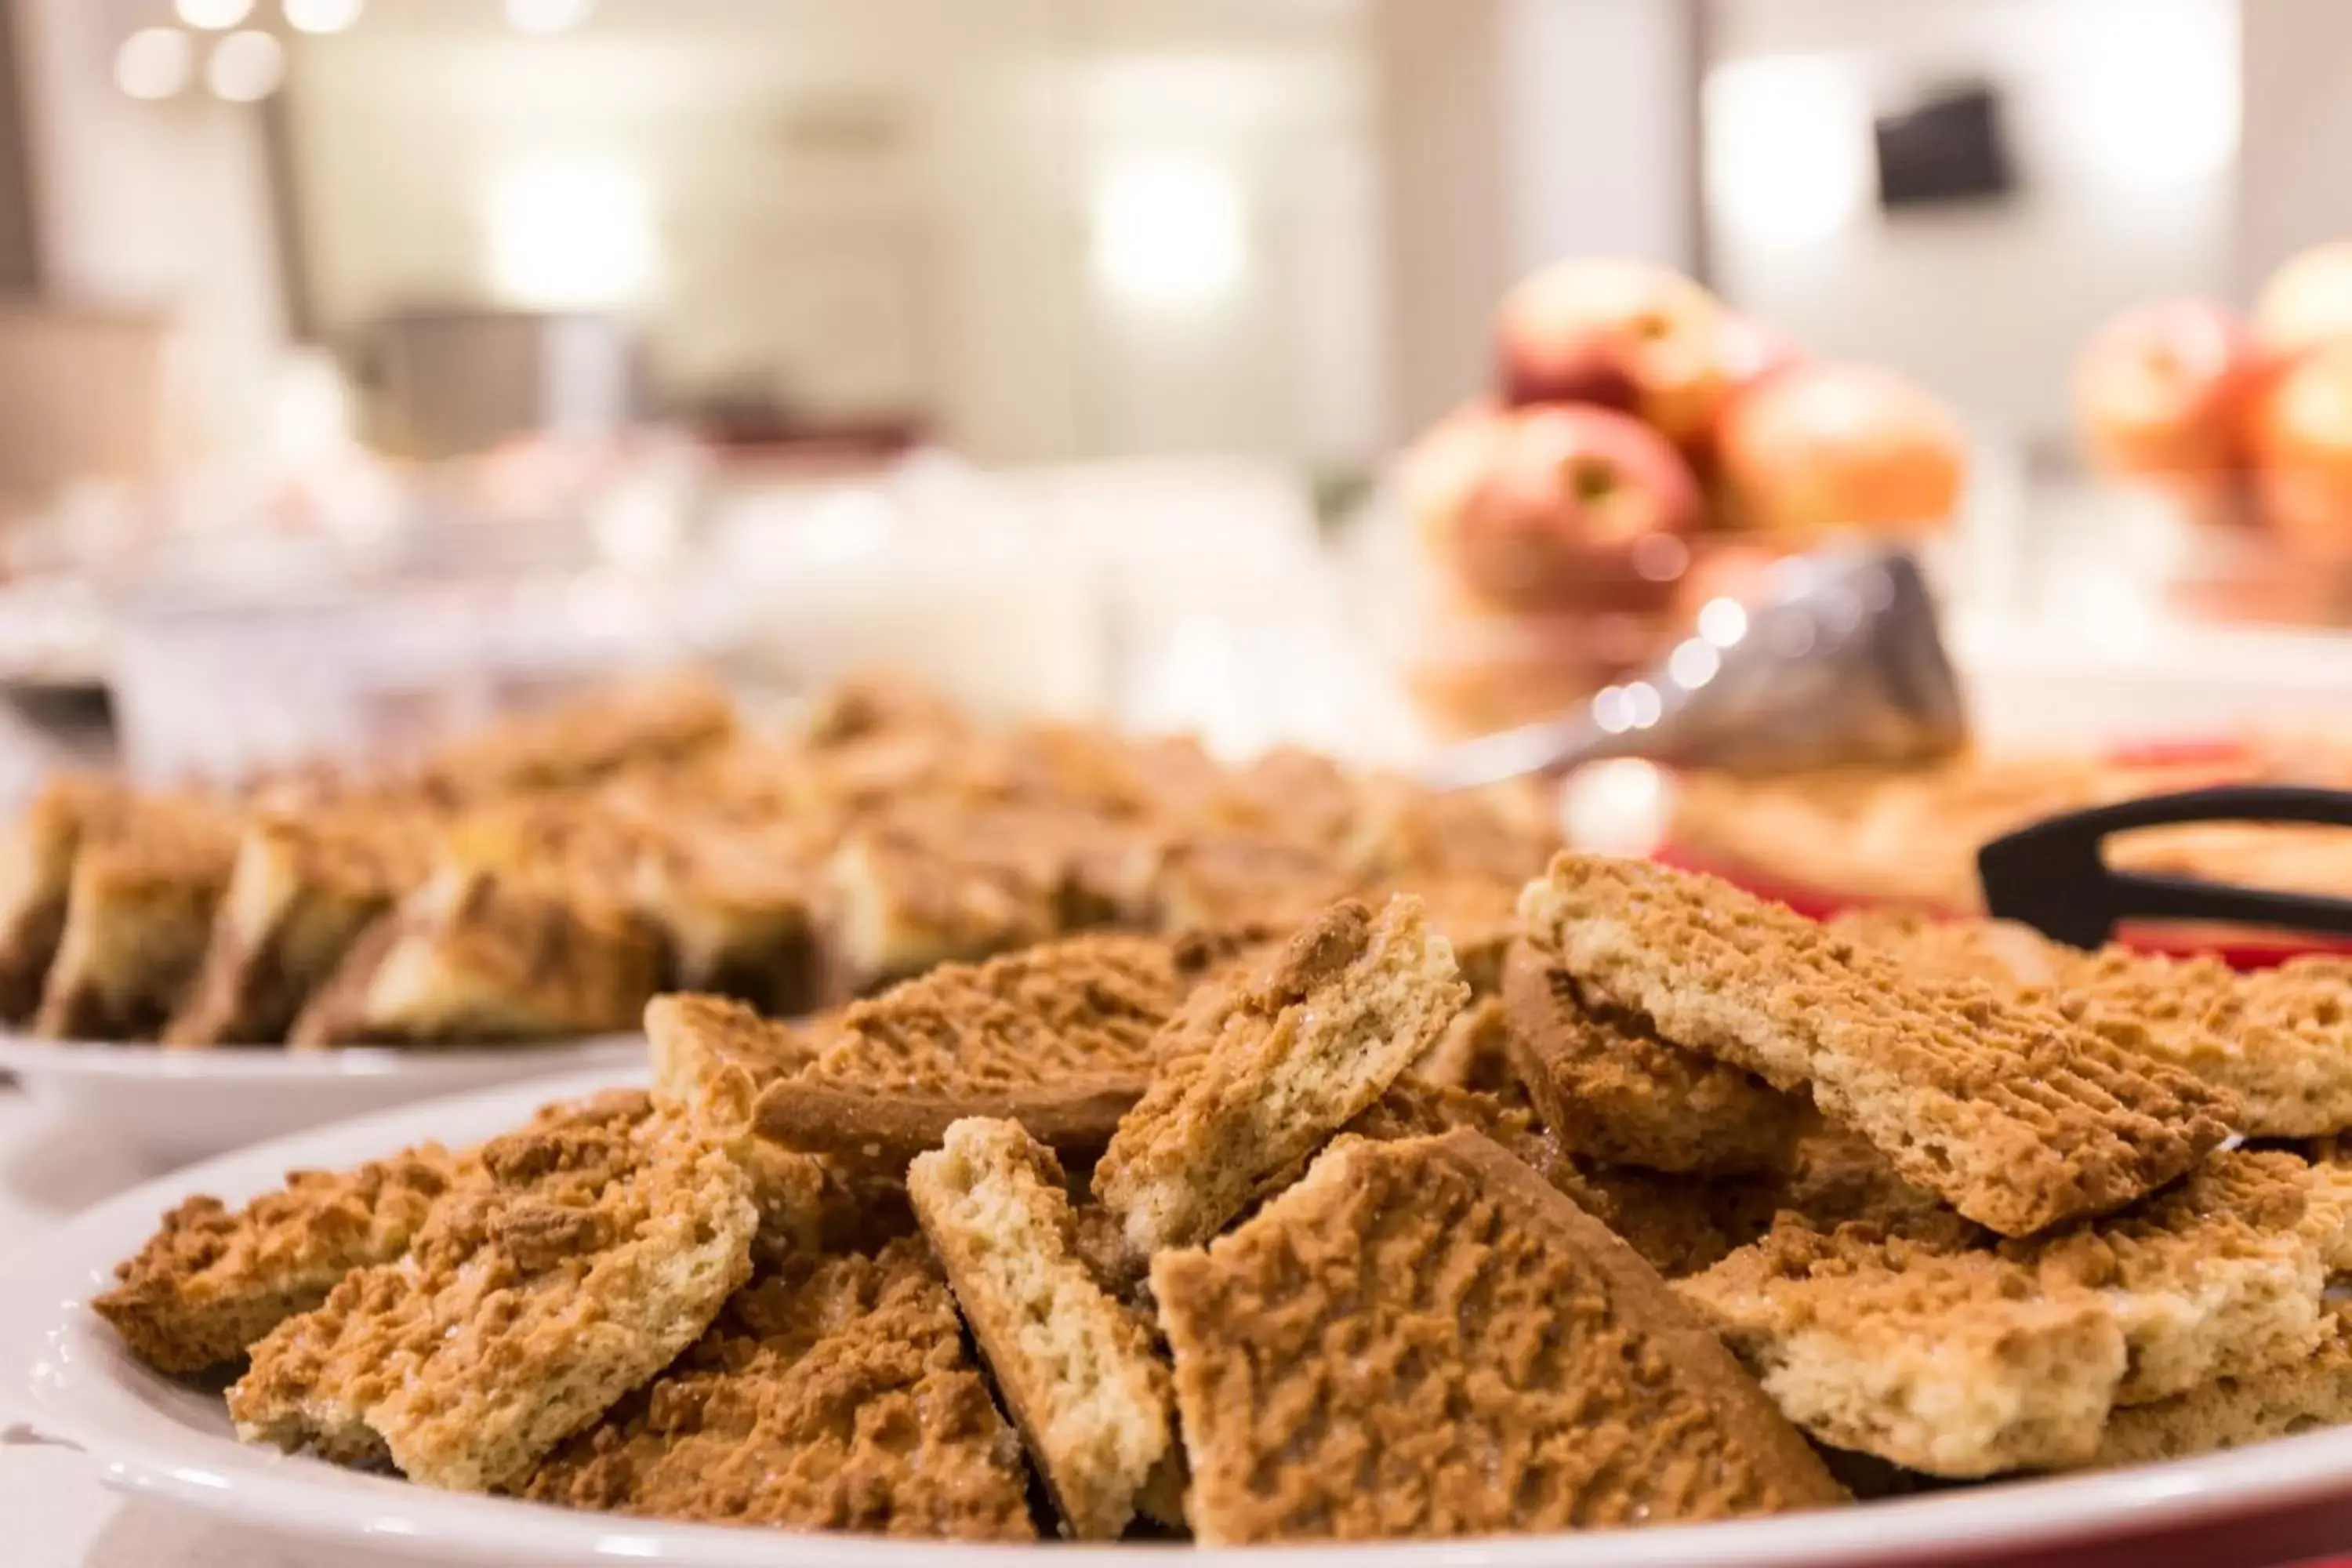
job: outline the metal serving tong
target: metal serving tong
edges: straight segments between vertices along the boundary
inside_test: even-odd
[[[1757,772],[1790,770],[1849,763],[1906,763],[1950,751],[1963,743],[1968,730],[1958,682],[1940,639],[1935,609],[1917,563],[1906,551],[1882,548],[1837,550],[1780,563],[1769,597],[1730,615],[1717,615],[1646,678],[1605,689],[1581,707],[1533,724],[1466,741],[1440,752],[1419,771],[1423,781],[1439,789],[1465,789],[1526,776],[1559,775],[1590,762],[1623,757]]]
[[[2100,850],[2108,835],[2131,829],[2206,822],[2295,823],[2352,827],[2352,792],[2283,785],[2226,785],[2192,790],[2095,807],[2047,820],[1993,841],[1979,850],[1979,873],[1990,914],[2028,924],[2051,938],[2077,947],[2095,948],[2110,938],[2119,921],[2130,918],[2214,921],[2334,934],[2352,934],[2352,900],[2221,884],[2193,878],[2113,869]]]

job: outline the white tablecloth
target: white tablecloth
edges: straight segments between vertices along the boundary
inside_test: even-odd
[[[12,1442],[0,1447],[0,1561],[12,1568],[363,1568],[349,1552],[307,1551],[210,1523],[198,1516],[117,1495],[102,1485],[95,1463],[78,1452]],[[163,1173],[82,1127],[65,1128],[12,1089],[0,1088],[0,1258],[38,1239],[47,1228],[112,1194]],[[7,1394],[0,1390],[0,1427],[15,1417]]]

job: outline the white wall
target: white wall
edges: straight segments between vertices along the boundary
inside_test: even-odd
[[[402,306],[486,299],[482,210],[497,170],[535,159],[591,159],[633,171],[654,190],[665,267],[644,306],[664,380],[679,390],[762,384],[824,414],[929,409],[965,451],[996,461],[1200,448],[1357,463],[1375,449],[1383,426],[1369,110],[1349,0],[1271,8],[1192,0],[809,0],[796,4],[606,0],[591,26],[558,39],[504,37],[489,6],[428,5],[297,48],[291,104],[319,302],[328,322],[348,333]],[[1179,310],[1142,305],[1105,289],[1088,261],[1095,183],[1128,154],[1208,158],[1231,174],[1244,199],[1249,265],[1232,289]]]
[[[45,287],[73,306],[164,311],[177,322],[184,437],[207,451],[249,447],[266,439],[275,379],[285,342],[268,187],[257,111],[201,98],[162,104],[133,101],[116,89],[112,76],[113,51],[131,27],[155,20],[153,8],[126,0],[16,0],[28,105],[28,137]]]
[[[2238,192],[2236,281],[2241,295],[2250,299],[2272,268],[2313,243],[2352,236],[2352,91],[2347,91],[2347,62],[2352,62],[2352,7],[2338,0],[2244,0],[2243,41],[2244,113],[2242,170]]]
[[[1523,274],[1566,256],[1597,253],[1641,256],[1686,267],[1694,262],[1689,103],[1690,8],[1683,0],[1375,0],[1370,40],[1380,89],[1381,164],[1391,274],[1388,338],[1394,385],[1392,432],[1401,439],[1485,385],[1490,376],[1490,318],[1499,294]]]
[[[1747,153],[1801,182],[1759,204],[1759,219],[1811,210],[1828,195],[1801,183],[1815,163],[1754,145],[1710,145],[1708,204],[1717,284],[1736,301],[1776,321],[1821,353],[1879,361],[1912,374],[1977,416],[2047,436],[2065,429],[2071,366],[2084,342],[2117,308],[2157,294],[2228,292],[2232,280],[2238,8],[2228,0],[1724,0],[1712,95],[1764,82],[1766,103],[1812,127],[1842,115],[1865,160],[1846,173],[1869,180],[1867,110],[1874,102],[1899,105],[1914,89],[1978,71],[2007,89],[2008,126],[2023,188],[2000,207],[1883,217],[1871,189],[1854,188],[1849,210],[1818,234],[1776,236],[1739,220],[1720,177],[1726,161]],[[1711,141],[1725,129],[1710,96]]]

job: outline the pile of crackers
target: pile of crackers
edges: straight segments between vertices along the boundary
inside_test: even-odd
[[[862,998],[790,1020],[709,994],[665,994],[647,1009],[653,1085],[559,1106],[475,1148],[420,1147],[345,1173],[305,1173],[239,1210],[200,1196],[177,1208],[95,1306],[137,1357],[173,1375],[217,1378],[244,1438],[442,1488],[647,1517],[965,1540],[1187,1538],[1210,1545],[1565,1531],[1740,1518],[1982,1479],[2126,1464],[2269,1439],[2352,1416],[2352,1330],[2327,1287],[2352,1266],[2352,1172],[2332,1138],[2352,1118],[2352,971],[2326,959],[2243,976],[2215,964],[2059,948],[2020,928],[1876,916],[1823,927],[1711,879],[1639,862],[1561,852],[1517,881],[1496,963],[1466,964],[1432,896],[1360,886],[1290,910],[1286,858],[1236,854],[1260,886],[1221,917],[1054,934],[977,963],[948,959]],[[1163,841],[1144,885],[1197,889]],[[1414,844],[1492,841],[1490,823],[1416,835]]]
[[[649,998],[677,989],[730,995],[780,1016],[839,1003],[951,959],[972,960],[1096,927],[1181,931],[1247,918],[1294,920],[1346,891],[1378,891],[1408,874],[1439,907],[1474,962],[1496,966],[1515,891],[1550,844],[1541,812],[1521,797],[1452,802],[1294,750],[1228,768],[1183,738],[1137,743],[1081,725],[976,728],[922,689],[884,676],[853,681],[820,699],[805,725],[781,736],[748,725],[712,683],[683,677],[625,686],[445,748],[399,770],[273,779],[236,798],[136,792],[113,780],[68,775],[52,783],[0,843],[0,1022],[67,1041],[159,1040],[174,1047],[492,1044],[633,1032]]]

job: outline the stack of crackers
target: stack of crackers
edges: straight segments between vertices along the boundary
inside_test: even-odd
[[[647,1009],[654,1086],[560,1107],[478,1148],[422,1147],[343,1174],[308,1173],[236,1212],[201,1196],[176,1209],[96,1306],[133,1353],[166,1373],[219,1377],[243,1437],[438,1487],[659,1518],[969,1540],[1189,1538],[1210,1545],[1552,1531],[1706,1521],[1845,1504],[1895,1490],[2189,1455],[2352,1418],[2352,1328],[2327,1289],[2352,1263],[2352,1171],[2332,1139],[2352,1118],[2352,971],[2318,960],[2264,973],[2060,948],[2020,929],[1874,918],[1823,927],[1712,880],[1639,862],[1561,853],[1520,883],[1498,961],[1466,966],[1432,894],[1354,889],[1290,912],[1296,859],[1269,851],[1263,884],[1225,920],[1055,935],[978,963],[949,960],[856,1001],[787,1020],[714,994],[665,994]],[[1248,854],[1206,837],[1183,885],[1206,908]],[[1322,829],[1344,846],[1373,818],[1360,792]],[[1457,823],[1383,840],[1420,847],[1490,839]]]
[[[713,685],[685,677],[619,688],[445,749],[396,773],[274,780],[236,799],[138,794],[107,779],[55,780],[0,844],[0,1022],[64,1040],[159,1039],[173,1047],[488,1044],[632,1031],[652,995],[675,989],[730,995],[778,1015],[847,1000],[953,960],[973,960],[1093,928],[1179,931],[1297,920],[1337,896],[1416,885],[1490,980],[1498,971],[1517,888],[1554,842],[1542,813],[1521,795],[1450,800],[1294,750],[1226,767],[1184,739],[1137,742],[1069,724],[982,731],[919,688],[879,676],[830,692],[793,734],[755,733]]]

